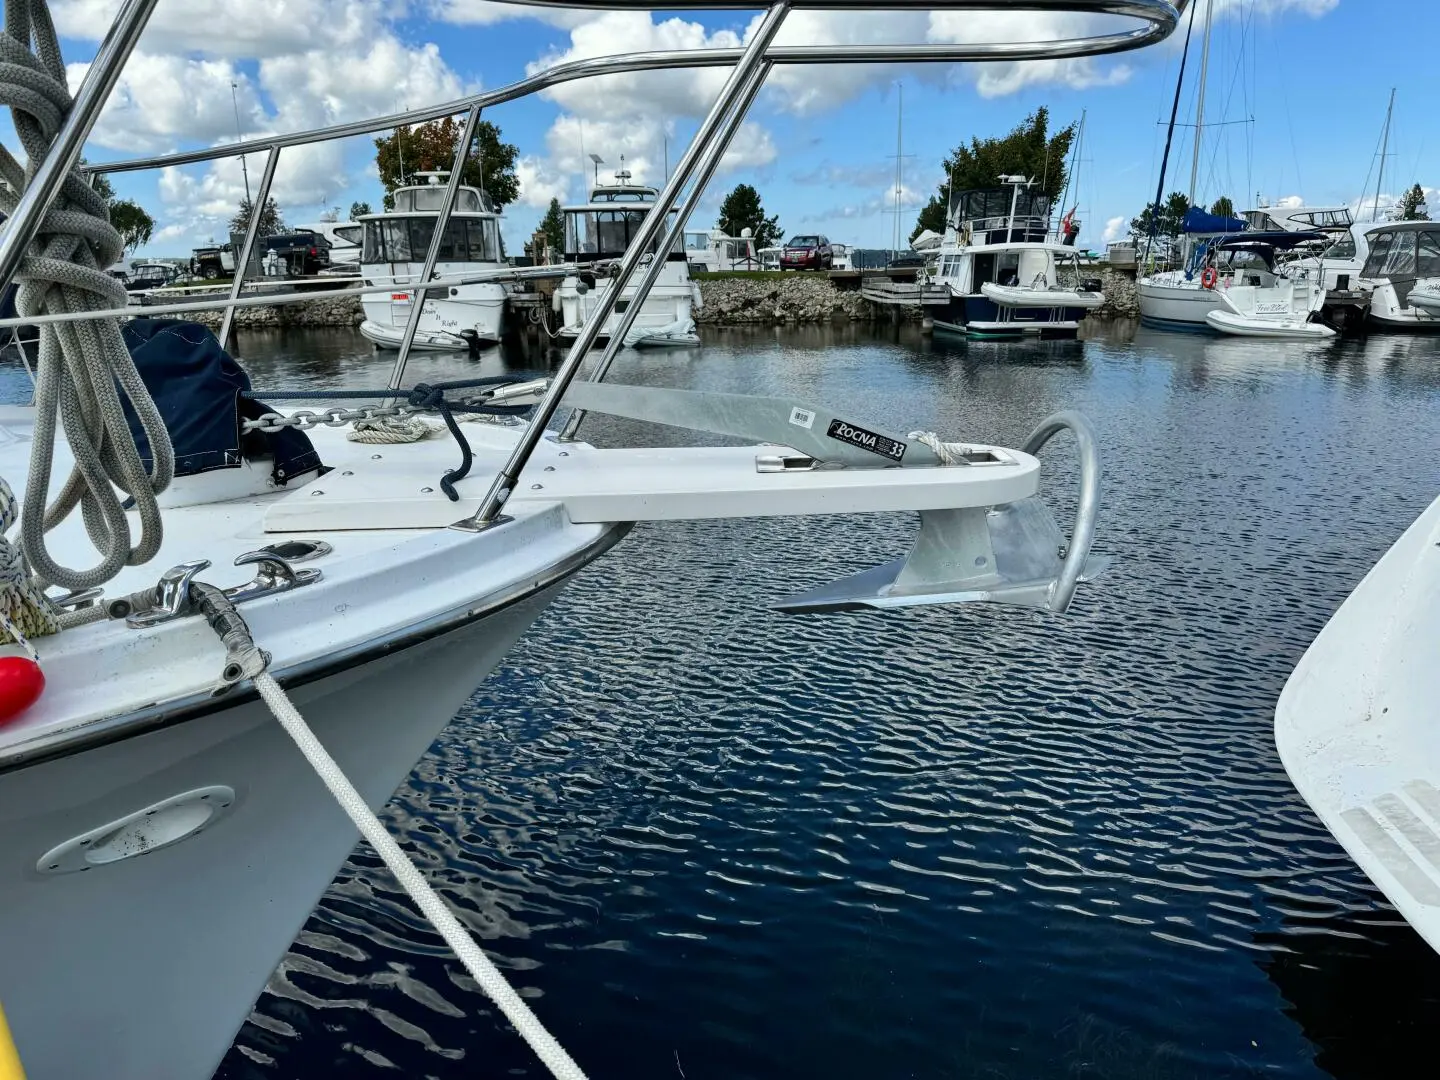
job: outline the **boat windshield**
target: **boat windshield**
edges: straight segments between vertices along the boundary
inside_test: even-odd
[[[639,233],[649,209],[603,210],[602,209],[565,210],[565,252],[567,256],[621,257],[626,252],[632,239]],[[677,241],[675,253],[683,253],[682,241]],[[670,216],[672,224],[677,216],[673,211]],[[658,246],[658,239],[650,250],[655,251]]]
[[[1384,230],[1371,234],[1369,255],[1361,272],[1361,277],[1373,279],[1424,277],[1440,275],[1440,226],[1427,230]]]
[[[1350,260],[1355,258],[1357,253],[1357,246],[1353,235],[1346,234],[1339,239],[1322,253],[1322,258],[1334,260]]]
[[[436,217],[411,217],[385,216],[364,222],[362,262],[379,263],[423,262],[434,234]],[[501,262],[503,255],[497,220],[491,217],[477,218],[452,218],[447,226],[438,257],[438,262]]]
[[[440,185],[430,185],[423,187],[402,188],[394,193],[394,212],[434,211],[438,212],[441,208],[446,188]],[[489,211],[488,202],[476,188],[461,187],[456,191],[455,212],[481,213]]]

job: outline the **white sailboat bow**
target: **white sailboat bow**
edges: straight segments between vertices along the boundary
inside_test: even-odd
[[[635,520],[881,512],[919,514],[915,543],[906,558],[780,603],[792,613],[985,600],[1063,612],[1101,562],[1090,558],[1099,501],[1098,449],[1083,418],[1059,413],[1017,448],[947,440],[835,404],[604,384],[668,260],[644,255],[673,249],[773,63],[1015,60],[1107,54],[1165,38],[1178,16],[1165,0],[1070,0],[1073,11],[1129,16],[1127,28],[1084,38],[1033,43],[775,47],[789,10],[836,2],[773,0],[743,48],[583,59],[456,102],[324,129],[103,166],[107,171],[157,168],[248,154],[267,158],[254,202],[264,206],[283,150],[458,114],[464,117],[455,162],[405,249],[372,251],[413,302],[386,312],[399,356],[387,386],[340,391],[311,410],[275,412],[224,349],[258,237],[253,217],[219,333],[161,318],[184,305],[149,307],[150,319],[123,320],[124,292],[105,273],[121,243],[86,175],[70,170],[156,3],[126,0],[74,100],[42,0],[8,5],[10,54],[27,58],[25,78],[0,85],[32,162],[28,171],[2,156],[0,283],[20,282],[20,319],[42,328],[35,405],[0,411],[0,519],[18,531],[0,544],[0,621],[21,641],[0,663],[31,680],[0,694],[0,997],[0,1061],[14,1048],[32,1077],[200,1080],[213,1072],[263,984],[362,831],[472,974],[555,1076],[583,1076],[386,837],[373,816],[471,692],[574,574],[620,540]],[[717,100],[587,313],[570,354],[550,378],[406,386],[407,355],[430,342],[431,295],[504,276],[499,266],[438,281],[455,221],[480,222],[476,251],[488,261],[484,209],[466,210],[459,183],[482,110],[571,78],[681,65],[731,67]],[[578,440],[584,408],[742,438],[746,447],[599,450]],[[1083,472],[1075,524],[1067,538],[1039,497],[1040,448],[1066,429],[1078,437]],[[583,383],[576,378],[602,333],[610,343]],[[889,0],[883,7],[945,8],[944,0]],[[710,7],[709,0],[665,0],[665,9]],[[365,223],[383,239],[389,214]]]

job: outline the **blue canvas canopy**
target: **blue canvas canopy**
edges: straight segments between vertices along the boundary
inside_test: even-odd
[[[149,390],[170,434],[174,450],[177,477],[218,469],[240,467],[244,458],[271,457],[274,481],[281,484],[298,475],[321,467],[320,458],[307,436],[297,429],[242,434],[241,419],[257,419],[272,409],[240,394],[251,389],[249,376],[203,325],[175,320],[133,318],[121,330],[143,382]],[[149,465],[152,460],[148,441],[127,399],[121,398],[140,457]]]
[[[1186,212],[1182,220],[1182,231],[1186,234],[1216,234],[1242,232],[1247,228],[1247,222],[1241,219],[1210,214],[1198,207],[1191,207]]]

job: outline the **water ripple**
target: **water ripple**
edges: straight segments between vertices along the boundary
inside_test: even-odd
[[[813,618],[779,617],[766,603],[902,554],[910,534],[889,517],[642,524],[619,551],[581,575],[454,722],[388,808],[391,825],[460,917],[593,1077],[1189,1077],[1409,1075],[1440,1020],[1440,962],[1389,909],[1295,794],[1272,749],[1273,703],[1290,669],[1339,602],[1435,493],[1440,367],[1435,343],[1382,337],[1317,352],[1141,333],[1133,344],[948,345],[802,332],[724,335],[722,344],[683,354],[625,355],[616,379],[852,402],[884,424],[1014,442],[1048,411],[1076,406],[1096,423],[1108,470],[1099,548],[1116,562],[1062,620],[1020,609],[934,608]],[[539,1068],[364,846],[330,889],[263,996],[219,1075],[270,1079],[295,1075],[539,1076]],[[1063,521],[1074,515],[1073,448],[1048,449],[1046,489]],[[685,439],[674,430],[594,418],[586,436],[604,444]]]

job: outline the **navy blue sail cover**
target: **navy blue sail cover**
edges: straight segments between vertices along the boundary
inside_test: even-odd
[[[219,343],[210,330],[198,324],[176,320],[136,318],[124,325],[123,336],[141,377],[154,400],[173,442],[177,477],[241,465],[244,457],[272,456],[274,480],[281,484],[300,474],[321,468],[321,460],[307,436],[297,429],[242,434],[241,422],[274,411],[262,403],[240,396],[251,389],[250,377]],[[132,408],[122,394],[127,420],[142,459],[151,464],[150,446]]]
[[[1210,214],[1198,207],[1191,206],[1186,212],[1182,220],[1182,229],[1185,234],[1216,234],[1242,232],[1247,228],[1247,222],[1241,219]]]

